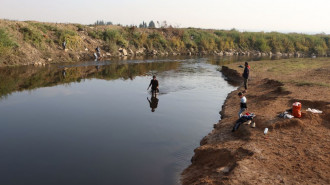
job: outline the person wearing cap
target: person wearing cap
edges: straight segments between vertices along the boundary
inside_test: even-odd
[[[248,88],[248,81],[249,75],[250,65],[249,67],[248,62],[245,62],[245,66],[244,71],[242,77],[243,75],[244,81],[244,87],[246,91]]]

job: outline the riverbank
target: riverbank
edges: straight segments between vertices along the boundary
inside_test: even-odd
[[[38,66],[53,63],[86,61],[93,60],[96,46],[101,48],[100,57],[104,60],[118,58],[128,58],[148,56],[176,56],[180,55],[211,56],[233,56],[288,57],[330,56],[330,36],[325,34],[311,35],[295,33],[286,34],[274,32],[267,33],[261,32],[240,32],[236,30],[218,30],[191,28],[175,28],[171,27],[155,28],[138,28],[134,26],[123,26],[117,25],[101,26],[74,24],[52,23],[47,23],[32,21],[12,21],[0,19],[0,66],[27,65],[34,65]],[[65,40],[66,48],[62,47]]]
[[[330,103],[329,99],[330,79],[330,60],[326,58],[318,59],[290,59],[274,61],[266,61],[250,62],[251,74],[248,92],[246,96],[248,101],[249,112],[253,112],[257,115],[255,119],[256,128],[251,128],[247,125],[243,125],[233,134],[231,130],[237,118],[237,113],[239,109],[239,98],[236,93],[243,90],[242,86],[229,94],[222,108],[220,122],[214,125],[214,130],[201,140],[201,146],[194,150],[195,154],[191,160],[192,164],[182,172],[181,180],[182,184],[312,184],[330,184],[330,173],[329,146],[330,136],[329,132],[330,126]],[[234,63],[222,67],[222,71],[230,83],[240,83],[243,69],[238,67],[241,63]],[[297,101],[302,102],[302,118],[285,119],[276,117],[278,114],[292,107],[292,103]],[[305,112],[307,108],[315,108],[323,111],[322,115]],[[265,136],[263,132],[264,128],[269,128],[269,133]]]

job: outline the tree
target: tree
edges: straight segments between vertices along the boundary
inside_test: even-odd
[[[93,24],[96,25],[112,25],[114,24],[110,21],[106,22],[102,20],[98,20]]]
[[[161,28],[168,28],[168,26],[167,21],[163,21],[161,24]]]
[[[154,22],[152,21],[150,21],[149,24],[149,26],[147,27],[151,28],[155,28],[156,27]]]
[[[104,21],[102,20],[97,20],[95,23],[95,25],[105,25]]]
[[[143,21],[139,26],[139,28],[147,28],[147,23]]]

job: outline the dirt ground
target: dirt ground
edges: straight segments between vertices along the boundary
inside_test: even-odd
[[[246,95],[248,108],[248,112],[256,113],[256,128],[252,128],[248,125],[241,125],[237,132],[231,133],[232,128],[238,118],[239,102],[238,92],[244,89],[241,87],[229,94],[221,112],[222,120],[214,126],[214,130],[201,141],[201,146],[195,149],[195,154],[191,160],[192,164],[182,173],[181,180],[182,184],[330,184],[330,90],[330,59],[291,59],[287,60],[250,62],[250,78],[248,91]],[[241,75],[243,68],[237,67],[244,63],[235,63],[222,68],[223,74],[227,77],[229,82],[235,84],[241,84],[242,80]],[[302,102],[302,117],[290,119],[278,118],[278,114],[292,107],[292,103],[297,101]],[[315,108],[323,111],[322,115],[305,112],[307,108]],[[269,128],[268,135],[263,134],[264,128]]]

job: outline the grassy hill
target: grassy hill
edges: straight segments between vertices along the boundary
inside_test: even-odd
[[[101,47],[101,52],[104,58],[131,56],[160,55],[248,55],[307,56],[311,55],[326,56],[330,56],[330,35],[321,34],[317,35],[311,35],[294,33],[286,34],[274,32],[267,33],[261,32],[240,32],[236,30],[211,30],[191,28],[144,28],[113,26],[91,26],[75,24],[41,23],[42,22],[27,21],[23,22],[19,21],[0,20],[0,66],[37,64],[41,65],[49,63],[64,62],[73,62],[81,60],[91,60],[97,46]],[[67,51],[62,48],[63,40],[67,42]]]

